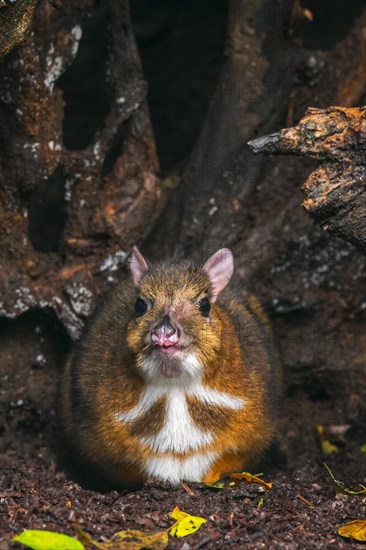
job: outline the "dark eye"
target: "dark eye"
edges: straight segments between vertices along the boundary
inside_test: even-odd
[[[208,317],[209,313],[210,313],[211,305],[209,300],[206,296],[206,298],[202,298],[197,304],[197,305],[202,316],[207,317]]]
[[[141,298],[138,297],[136,300],[134,308],[137,315],[140,316],[144,315],[146,313],[148,309],[148,305],[146,301]]]

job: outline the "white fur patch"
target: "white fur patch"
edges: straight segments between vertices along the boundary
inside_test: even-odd
[[[227,408],[234,410],[240,410],[244,407],[245,403],[244,399],[230,395],[230,394],[213,389],[203,385],[200,379],[200,381],[194,383],[187,389],[186,394],[189,396],[195,397],[199,400],[210,405],[212,405]]]
[[[166,419],[165,423],[159,433],[153,436],[140,438],[142,442],[157,452],[185,452],[200,448],[212,442],[213,438],[210,432],[204,432],[195,426],[189,413],[184,390],[179,387],[173,387],[166,395],[167,402]]]
[[[149,380],[154,383],[169,385],[170,381],[174,385],[178,384],[180,385],[185,384],[191,380],[201,376],[203,372],[203,368],[193,353],[189,353],[181,359],[183,370],[180,376],[173,380],[168,378],[161,373],[159,357],[151,356],[141,362],[140,368],[146,375]]]
[[[226,393],[215,390],[202,384],[202,367],[193,353],[182,360],[183,371],[181,376],[174,378],[168,378],[160,373],[158,361],[153,357],[145,361],[145,369],[155,373],[155,376],[147,386],[135,407],[124,413],[120,413],[116,415],[117,420],[127,423],[132,423],[145,413],[161,398],[165,397],[167,403],[165,424],[157,435],[140,437],[140,442],[149,447],[156,452],[186,452],[200,449],[213,441],[213,434],[208,430],[204,432],[195,425],[189,413],[186,396],[194,397],[208,405],[218,406],[234,410],[242,409],[245,404],[244,400]],[[172,466],[176,459],[171,458],[153,459],[154,468],[158,469],[165,459],[173,471],[179,466]],[[205,458],[200,455],[196,455],[196,460],[200,462]],[[192,479],[193,471],[188,465],[191,473],[189,479]],[[167,479],[163,474],[154,474]],[[177,459],[179,464],[184,462]]]
[[[208,472],[218,456],[218,453],[210,452],[212,453],[196,454],[185,459],[180,459],[172,457],[152,458],[147,461],[146,470],[148,476],[158,477],[177,485],[181,480],[190,481],[202,481],[204,475]]]

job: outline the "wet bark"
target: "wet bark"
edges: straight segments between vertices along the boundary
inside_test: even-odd
[[[72,0],[60,0],[53,2],[42,0],[34,14],[31,30],[25,36],[21,44],[5,57],[0,66],[0,220],[1,261],[0,272],[0,315],[13,319],[29,309],[52,308],[74,336],[79,333],[83,320],[93,309],[97,296],[114,281],[113,273],[125,260],[130,247],[146,235],[162,203],[163,193],[157,174],[159,169],[146,102],[146,87],[129,18],[127,0],[122,2],[85,0],[76,3]],[[17,8],[3,8],[1,14]]]

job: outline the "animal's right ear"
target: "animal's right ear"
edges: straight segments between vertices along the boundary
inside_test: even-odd
[[[138,286],[143,275],[148,268],[148,266],[144,258],[136,246],[133,246],[132,253],[130,263],[130,268],[132,276],[133,281],[136,286]]]

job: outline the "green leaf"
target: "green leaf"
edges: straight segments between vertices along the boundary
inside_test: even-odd
[[[33,550],[85,550],[85,548],[81,542],[67,535],[49,531],[41,530],[25,530],[20,534],[13,537],[13,541],[19,542],[27,546]]]
[[[366,444],[363,444],[360,448],[360,452],[364,454],[366,454]]]
[[[263,506],[264,502],[264,499],[262,498],[260,498],[258,502],[257,509],[259,509]]]
[[[206,483],[205,486],[210,489],[219,490],[223,489],[225,485],[223,482],[218,482],[220,483],[210,484]]]
[[[348,489],[344,487],[342,483],[336,480],[333,474],[330,469],[327,465],[326,463],[323,463],[329,474],[331,478],[337,492],[342,494],[354,496],[366,497],[366,487],[361,484],[359,484],[362,489],[361,491],[353,491]]]

